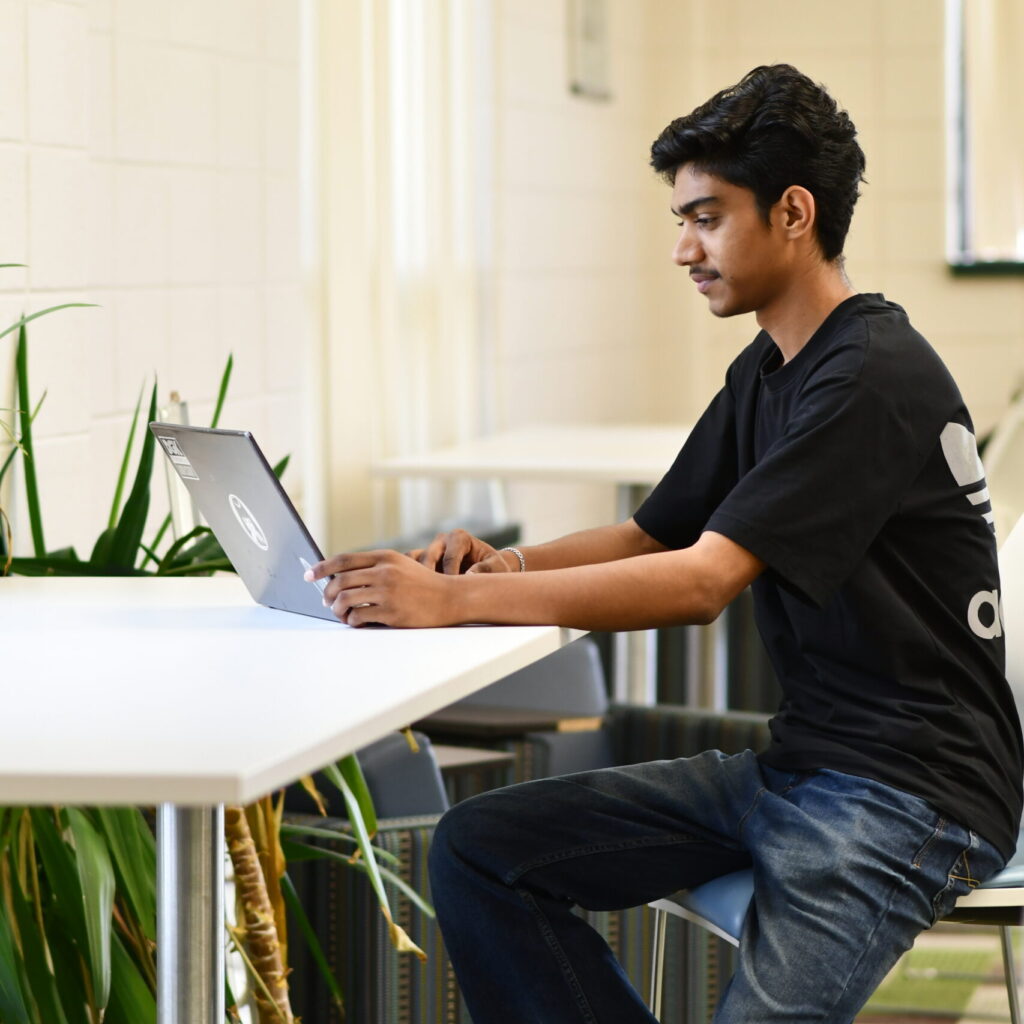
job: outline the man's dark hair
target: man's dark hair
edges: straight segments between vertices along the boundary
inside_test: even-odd
[[[816,207],[816,233],[824,258],[830,262],[841,256],[866,162],[856,138],[856,130],[847,113],[840,109],[826,90],[788,64],[756,67],[734,86],[721,91],[686,116],[674,120],[652,144],[651,165],[672,185],[677,169],[685,164],[753,192],[759,211],[767,222],[771,208],[789,186],[801,185],[814,196]]]

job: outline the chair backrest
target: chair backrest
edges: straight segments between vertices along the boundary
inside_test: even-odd
[[[1024,722],[1024,515],[1017,522],[999,550],[1000,581],[1000,610],[1006,641],[1006,672],[1017,706],[1018,713]]]
[[[984,455],[985,475],[991,498],[997,533],[1004,534],[1024,513],[1024,395],[1013,403],[996,426]]]
[[[498,681],[460,702],[466,704],[572,712],[581,716],[604,715],[609,703],[603,668],[597,647],[593,640],[583,637],[535,663]]]
[[[423,734],[416,732],[415,737],[420,750],[413,752],[404,734],[393,733],[358,751],[358,759],[379,818],[398,818],[443,813],[448,807],[448,801],[441,775],[430,740]]]
[[[449,802],[436,757],[429,739],[416,731],[414,735],[420,748],[419,752],[413,752],[403,734],[393,733],[356,752],[378,816],[382,818],[401,818],[440,814],[448,809]],[[324,810],[328,817],[345,819],[348,815],[342,795],[323,772],[313,774],[313,781],[324,803]],[[314,816],[319,814],[319,807],[298,781],[286,788],[285,809],[288,813]]]

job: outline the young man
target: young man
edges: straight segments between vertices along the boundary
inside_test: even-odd
[[[756,897],[742,935],[739,966],[714,1020],[739,1023],[850,1022],[899,955],[964,892],[999,868],[1014,848],[1021,809],[1022,741],[1004,670],[995,546],[985,485],[968,413],[949,373],[900,308],[877,295],[854,293],[843,271],[842,249],[865,165],[853,125],[824,90],[789,66],[762,67],[666,128],[653,145],[652,164],[673,185],[672,208],[681,228],[674,255],[718,317],[754,311],[761,332],[739,356],[669,472],[631,520],[518,551],[497,552],[463,532],[441,537],[414,559],[387,552],[337,556],[314,568],[337,615],[349,624],[550,623],[614,630],[710,621],[747,585],[753,586],[758,625],[785,694],[766,751],[727,757],[718,752],[531,783],[466,800],[441,821],[432,852],[433,894],[448,947],[475,1024],[654,1021],[599,937],[571,909],[634,906],[752,864]]]

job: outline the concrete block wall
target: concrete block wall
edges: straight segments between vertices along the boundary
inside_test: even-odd
[[[300,450],[301,302],[299,255],[299,5],[292,0],[90,0],[0,0],[0,263],[27,263],[28,269],[0,271],[0,326],[29,311],[69,300],[96,303],[98,308],[58,312],[29,326],[32,394],[48,394],[35,426],[48,547],[75,544],[84,557],[106,520],[132,411],[140,392],[158,378],[161,403],[173,388],[189,401],[193,423],[208,423],[227,353],[234,353],[235,371],[222,425],[251,428],[271,458]],[[2,406],[9,406],[14,337],[0,340]],[[157,477],[153,518],[162,515],[167,500]],[[18,551],[26,549],[27,524],[16,518]],[[297,467],[289,473],[293,491],[301,478]]]

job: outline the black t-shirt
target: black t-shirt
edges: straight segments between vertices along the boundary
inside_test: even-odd
[[[781,770],[827,768],[874,779],[922,797],[1010,854],[1016,845],[1024,770],[1020,725],[1005,674],[997,560],[990,502],[969,416],[949,371],[899,307],[878,295],[857,295],[838,306],[794,359],[787,363],[765,331],[734,360],[722,389],[695,427],[672,467],[634,517],[648,534],[672,549],[690,546],[705,529],[723,534],[767,562],[768,570],[753,584],[756,622],[784,692],[762,760]]]

